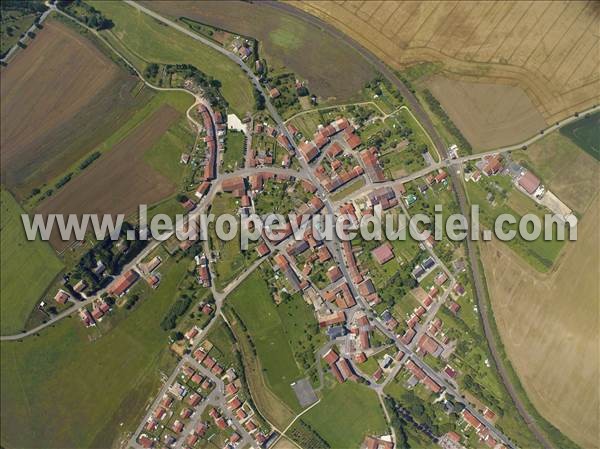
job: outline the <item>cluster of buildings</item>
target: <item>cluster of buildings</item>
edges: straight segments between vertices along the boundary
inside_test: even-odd
[[[311,141],[306,140],[299,145],[298,149],[307,162],[312,162],[329,143],[335,138],[335,142],[331,144],[333,148],[327,156],[334,157],[336,152],[339,154],[341,148],[340,143],[344,145],[347,149],[353,150],[361,144],[361,139],[355,132],[354,128],[347,119],[341,118],[332,122],[326,126],[321,125],[314,135]],[[333,146],[336,142],[338,144]]]
[[[219,149],[222,145],[220,138],[226,132],[227,126],[224,122],[222,114],[218,112],[213,116],[212,112],[205,104],[200,104],[198,107],[198,112],[202,118],[204,129],[206,134],[204,138],[207,153],[204,169],[204,180],[209,181],[215,179],[217,174],[217,162]]]
[[[80,318],[86,327],[94,326],[100,320],[110,311],[111,307],[105,299],[99,298],[92,303],[91,311],[88,307],[83,307],[79,309],[78,313]]]
[[[266,137],[274,139],[278,145],[282,147],[288,153],[281,159],[281,164],[282,168],[289,168],[291,164],[294,150],[293,147],[288,138],[284,133],[280,133],[276,128],[263,123],[257,123],[254,127],[254,135],[265,135]],[[273,155],[268,151],[251,148],[247,160],[247,166],[250,167],[269,166],[273,165],[274,161]],[[291,125],[287,125],[289,133],[293,136],[299,131]]]

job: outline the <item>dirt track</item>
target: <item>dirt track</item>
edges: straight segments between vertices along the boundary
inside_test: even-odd
[[[54,196],[42,204],[36,212],[46,215],[50,213],[62,214],[105,213],[115,214],[120,213],[128,214],[136,211],[139,204],[152,204],[175,192],[176,186],[169,180],[147,165],[143,160],[143,155],[167,130],[182,114],[169,106],[162,106],[136,128],[110,151],[95,162],[79,176],[68,183]],[[67,243],[61,241],[58,234],[54,233],[50,242],[55,249],[59,250],[65,247]]]

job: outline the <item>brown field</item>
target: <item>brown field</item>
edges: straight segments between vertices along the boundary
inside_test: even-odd
[[[498,242],[481,244],[482,257],[496,321],[507,353],[529,397],[539,412],[574,441],[586,448],[598,448],[600,433],[599,399],[600,391],[599,354],[599,280],[600,273],[598,220],[600,209],[600,201],[597,195],[579,225],[577,242],[568,242],[551,273],[542,274],[536,271],[506,246]]]
[[[177,187],[170,180],[147,165],[143,160],[144,152],[151,148],[182,114],[170,106],[163,105],[138,126],[111,150],[81,174],[67,184],[54,196],[44,202],[36,212],[46,215],[50,213],[63,214],[115,214],[122,213],[126,215],[136,211],[139,204],[152,204],[175,192]],[[57,233],[53,233],[50,242],[55,249],[59,250],[65,247],[67,243],[62,241]]]
[[[592,1],[568,2],[474,2],[316,1],[291,2],[294,6],[309,12],[334,25],[369,49],[395,69],[401,69],[419,62],[441,63],[444,74],[455,79],[521,87],[547,123],[552,123],[598,103],[600,96],[600,43],[599,26],[600,4]],[[511,117],[505,117],[506,123],[496,124],[493,129],[514,127],[520,130],[523,125],[521,113],[512,122]],[[477,104],[485,105],[487,94],[484,88]],[[507,135],[503,145],[516,142],[511,135]],[[531,124],[531,134],[537,133],[537,127]]]
[[[146,94],[133,97],[138,80],[128,75],[96,48],[92,42],[58,21],[51,19],[44,23],[44,28],[25,50],[20,52],[9,65],[1,70],[1,83],[0,100],[2,121],[0,137],[2,182],[20,199],[26,197],[34,187],[39,187],[59,175],[69,166],[78,160],[106,138],[133,113],[136,105],[145,100]]]
[[[183,16],[223,29],[259,39],[261,57],[266,57],[272,68],[287,68],[308,81],[310,90],[319,96],[327,98],[332,97],[340,101],[354,97],[364,84],[375,76],[374,70],[359,54],[349,47],[340,44],[330,35],[315,27],[280,11],[258,3],[235,1],[205,1],[201,2],[189,1],[141,1],[146,6],[162,14],[176,19]]]
[[[547,126],[541,114],[535,109],[529,98],[520,87],[507,85],[472,82],[452,79],[444,76],[434,76],[426,81],[426,85],[443,106],[450,118],[476,150],[485,150],[499,147],[507,143],[507,135],[514,142],[523,141]]]

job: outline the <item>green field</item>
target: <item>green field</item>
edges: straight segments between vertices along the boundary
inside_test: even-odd
[[[267,284],[259,273],[255,272],[232,293],[227,300],[243,322],[254,344],[262,368],[270,389],[290,407],[295,411],[299,411],[299,405],[290,384],[304,376],[297,364],[290,344],[284,336],[289,336],[290,332],[280,316]]]
[[[182,153],[191,153],[195,140],[195,136],[187,123],[187,118],[182,118],[179,122],[173,125],[159,140],[154,146],[145,153],[144,160],[157,171],[167,177],[178,185],[182,184],[183,178],[186,172],[186,165],[180,163],[180,157]]]
[[[225,149],[223,159],[223,166],[226,172],[231,172],[244,166],[244,153],[245,135],[241,132],[233,131],[229,131],[227,135]]]
[[[597,112],[573,123],[561,128],[560,132],[564,135],[568,137],[586,152],[593,156],[596,160],[600,160],[600,112]]]
[[[340,45],[339,41],[325,31],[287,13],[259,2],[218,2],[156,1],[142,1],[145,6],[173,19],[185,17],[235,33],[256,38],[259,42],[259,57],[265,58],[269,69],[292,71],[301,79],[307,80],[310,91],[325,100],[344,101],[355,97],[364,84],[375,76],[374,68],[353,49],[346,45]]]
[[[241,251],[240,237],[239,234],[230,241],[224,241],[219,239],[216,234],[214,223],[209,226],[209,239],[212,249],[219,252],[219,257],[215,265],[215,277],[214,282],[217,289],[221,290],[255,260],[257,256],[252,243],[246,251]],[[225,193],[216,195],[211,205],[210,213],[218,217],[225,214],[236,214],[237,210],[237,199],[230,194]]]
[[[32,309],[39,301],[49,286],[63,268],[63,264],[48,243],[40,240],[27,241],[20,215],[24,212],[8,191],[1,189],[0,194],[0,243],[1,247],[0,256],[1,263],[0,290],[0,331],[3,335],[14,333],[22,330]],[[52,298],[55,292],[50,292]]]
[[[472,204],[477,204],[480,209],[480,221],[483,226],[491,228],[497,217],[501,214],[509,214],[515,217],[517,224],[504,226],[505,230],[518,230],[518,222],[526,212],[539,216],[543,226],[543,216],[546,210],[536,204],[519,191],[514,190],[509,178],[505,176],[496,176],[489,178],[483,176],[478,183],[470,182],[466,185],[467,193]],[[538,271],[545,272],[550,269],[565,243],[556,239],[545,241],[542,234],[534,241],[525,241],[517,231],[516,238],[505,243]],[[492,203],[488,199],[488,192],[492,195]]]
[[[220,81],[223,94],[233,111],[240,117],[253,110],[254,104],[253,93],[250,82],[239,67],[223,55],[186,35],[157,21],[144,13],[121,2],[90,1],[89,3],[113,21],[115,25],[112,29],[102,33],[111,43],[117,45],[119,50],[123,49],[126,57],[134,56],[131,61],[142,72],[145,68],[146,64],[152,62],[170,64],[190,64],[205,73]]]
[[[302,420],[311,426],[329,444],[332,449],[358,448],[367,435],[381,435],[387,433],[386,421],[378,399],[375,393],[365,386],[348,381],[343,384],[338,384],[332,389],[325,392],[321,402],[302,416]]]
[[[133,428],[142,416],[146,402],[154,395],[159,384],[159,369],[170,374],[174,359],[167,350],[167,334],[161,331],[159,324],[175,296],[178,286],[187,274],[187,259],[177,262],[172,258],[161,265],[163,280],[158,290],[151,290],[145,284],[141,290],[148,292],[131,311],[116,310],[100,324],[99,329],[85,329],[77,315],[63,320],[54,326],[41,332],[39,337],[31,337],[21,342],[2,342],[0,346],[2,362],[1,367],[1,443],[3,447],[39,447],[41,443],[47,448],[82,447],[110,447],[121,431]]]

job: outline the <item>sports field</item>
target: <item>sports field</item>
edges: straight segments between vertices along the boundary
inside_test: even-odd
[[[284,68],[292,71],[302,78],[307,80],[310,91],[324,98],[334,97],[338,101],[353,98],[362,87],[376,75],[373,69],[356,51],[340,43],[324,31],[277,9],[262,5],[258,2],[231,1],[227,2],[213,1],[196,2],[190,1],[153,1],[141,1],[147,7],[172,18],[186,17],[223,29],[258,39],[260,46],[260,56],[266,58],[269,66],[276,69]]]
[[[171,259],[160,265],[163,279],[157,291],[140,284],[147,292],[131,312],[121,308],[101,324],[102,334],[96,329],[86,329],[77,316],[63,320],[56,325],[41,332],[40,337],[32,337],[20,342],[4,342],[0,344],[1,358],[1,443],[3,447],[38,447],[55,448],[78,447],[112,447],[121,430],[133,428],[142,417],[147,401],[155,395],[160,383],[160,369],[169,374],[173,368],[174,359],[167,349],[167,334],[160,329],[160,322],[176,295],[179,283],[187,274],[187,259],[177,263]]]
[[[433,62],[441,64],[444,75],[457,80],[516,86],[523,90],[547,123],[553,123],[574,113],[591,107],[600,97],[600,62],[597,56],[600,46],[597,30],[600,22],[597,3],[590,1],[564,2],[424,2],[376,1],[310,1],[290,3],[332,24],[366,47],[394,68],[399,69],[421,62]],[[522,128],[523,113],[504,117],[505,122],[494,127]],[[479,94],[471,100],[483,108],[490,94],[487,89],[479,88]],[[485,132],[485,121],[481,121],[481,134]],[[505,144],[511,143],[511,136],[507,134]],[[532,134],[537,131],[531,122]]]
[[[555,268],[547,274],[538,273],[502,244],[495,242],[482,244],[481,251],[495,318],[507,353],[529,397],[540,413],[574,441],[587,448],[597,448],[599,427],[599,358],[600,348],[597,337],[599,331],[598,279],[600,262],[597,249],[600,244],[597,228],[600,206],[597,196],[579,224],[577,242],[568,243]]]
[[[0,278],[0,333],[4,335],[18,332],[22,330],[30,313],[35,305],[39,302],[49,285],[62,270],[63,265],[47,242],[37,241],[28,241],[25,235],[20,215],[23,211],[8,191],[3,188],[0,192],[0,242],[1,248],[0,255],[2,276]],[[53,298],[55,292],[50,292]]]
[[[2,150],[1,182],[21,200],[36,188],[58,176],[68,167],[80,159],[111,134],[132,115],[135,109],[146,102],[149,97],[146,90],[140,92],[137,78],[130,76],[96,48],[93,43],[70,27],[50,18],[26,50],[18,53],[8,66],[1,69],[0,100],[2,120],[1,124],[0,143]]]
[[[136,211],[139,204],[152,204],[172,194],[176,188],[175,184],[143,162],[143,156],[178,119],[181,113],[176,109],[163,103],[157,108],[122,140],[88,169],[67,184],[48,200],[36,211],[45,215],[52,213],[60,214],[105,213],[123,213],[128,214]],[[58,233],[54,232],[51,239],[52,246],[61,250],[67,243],[60,240]]]
[[[159,22],[142,12],[122,2],[89,1],[89,3],[108,17],[115,23],[115,28],[102,32],[104,36],[117,45],[119,50],[124,49],[125,57],[134,56],[130,62],[134,63],[138,69],[142,71],[148,63],[183,64],[190,64],[206,74],[211,76],[220,81],[222,93],[232,109],[239,117],[243,117],[254,109],[254,100],[250,81],[236,64],[220,53],[182,33]]]

